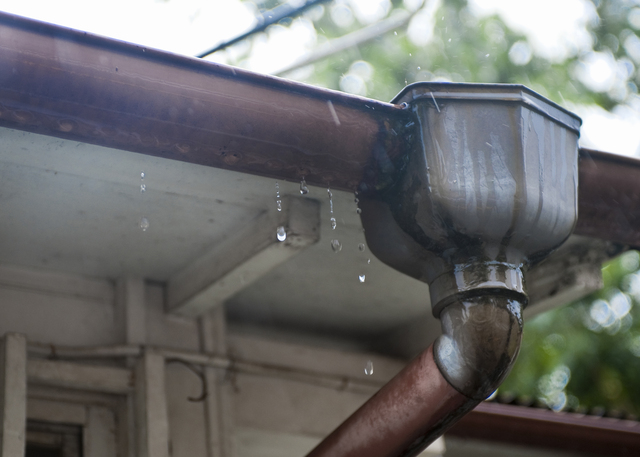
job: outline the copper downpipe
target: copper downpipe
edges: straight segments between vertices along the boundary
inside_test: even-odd
[[[414,456],[479,403],[458,392],[443,377],[434,360],[432,345],[407,366],[358,410],[308,454],[307,457],[387,457]]]
[[[315,448],[306,457],[412,457],[418,454],[495,390],[509,372],[519,352],[522,332],[521,302],[498,291],[494,295],[457,300],[444,308],[441,314],[443,333],[436,342],[416,358]]]

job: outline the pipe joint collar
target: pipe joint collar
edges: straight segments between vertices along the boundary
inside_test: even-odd
[[[522,334],[522,313],[524,296],[519,300],[512,294],[504,294],[473,297],[453,302],[442,309],[440,316],[443,333],[436,341],[434,347],[434,359],[445,379],[457,390],[464,395],[475,400],[484,400],[497,388],[510,371],[519,351]]]
[[[480,295],[493,294],[502,292],[520,297],[525,307],[527,302],[522,266],[501,262],[477,262],[455,265],[453,269],[442,274],[434,279],[429,285],[433,315],[438,318],[444,308],[468,295]]]

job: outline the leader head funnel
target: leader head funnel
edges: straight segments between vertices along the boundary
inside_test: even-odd
[[[571,233],[577,218],[577,161],[580,118],[521,85],[437,83],[416,83],[405,88],[392,102],[406,105],[407,117],[405,137],[409,140],[405,153],[398,157],[390,158],[374,154],[375,162],[362,185],[361,215],[368,243],[373,253],[385,263],[429,284],[433,311],[437,317],[444,307],[460,298],[500,294],[513,295],[527,303],[523,274],[527,267],[538,262],[563,243]]]

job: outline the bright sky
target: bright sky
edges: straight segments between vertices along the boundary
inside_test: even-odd
[[[239,0],[112,0],[108,1],[68,0],[0,0],[1,10],[181,54],[195,55],[250,28],[255,22],[256,8]],[[528,37],[534,53],[555,61],[591,47],[591,38],[585,27],[597,18],[592,2],[584,0],[469,0],[471,11],[477,15],[499,14],[508,25]],[[596,107],[570,106],[584,120],[581,143],[585,146],[623,154],[640,156],[640,100],[611,113]],[[251,57],[246,64],[248,69],[264,73],[275,72],[317,46],[317,36],[310,19],[298,18],[287,28],[276,26],[254,47]],[[576,77],[597,90],[626,90],[621,85],[626,71],[624,66],[616,66],[610,56],[593,52],[585,58],[583,64],[576,69]],[[334,19],[349,22],[356,18],[363,23],[371,23],[387,14],[390,7],[390,0],[337,0],[328,8]],[[415,24],[428,24],[437,0],[428,0],[426,9],[414,18],[413,29],[422,29]],[[513,50],[512,59],[528,59],[531,52],[525,44]],[[227,57],[225,51],[214,55],[210,59],[225,63]],[[420,0],[403,0],[408,10],[420,5]],[[431,38],[429,33],[415,33],[416,40]]]

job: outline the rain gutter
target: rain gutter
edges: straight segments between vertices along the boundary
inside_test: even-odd
[[[567,412],[556,412],[540,408],[488,402],[483,402],[448,431],[448,436],[497,442],[537,448],[543,448],[575,453],[585,453],[589,455],[620,456],[640,455],[640,422],[633,420],[604,417]]]
[[[407,121],[405,111],[401,106],[258,74],[185,56],[177,55],[0,12],[0,126],[186,162],[252,174],[295,181],[305,178],[307,183],[351,191],[355,190],[374,154],[386,154],[391,160],[402,152],[402,127]],[[636,184],[640,171],[640,161],[585,149],[580,151],[579,176],[579,219],[574,233],[640,247],[640,187]]]
[[[311,452],[308,457],[412,457],[493,392],[508,373],[518,353],[522,331],[522,310],[527,302],[522,269],[541,260],[568,237],[576,222],[576,206],[584,213],[575,232],[638,246],[640,236],[637,176],[640,162],[586,151],[577,156],[578,118],[526,88],[468,85],[416,84],[402,91],[395,105],[357,97],[150,49],[0,13],[0,126],[240,172],[323,185],[346,190],[364,189],[360,204],[370,250],[387,264],[429,283],[434,315],[442,321],[443,335]],[[460,130],[486,149],[487,157],[473,153],[456,137]],[[496,121],[507,134],[485,140]],[[515,174],[503,165],[510,160],[521,165]],[[564,182],[553,179],[557,170],[568,172]],[[523,197],[539,195],[540,205],[532,205]],[[529,172],[521,164],[537,164],[537,173]],[[512,207],[507,186],[516,186]],[[482,168],[496,159],[491,175]],[[469,174],[463,154],[475,168]],[[391,169],[399,178],[385,181]],[[436,100],[445,101],[443,116]],[[455,119],[467,119],[459,129]],[[489,188],[493,198],[482,198]]]
[[[400,122],[402,107],[395,105],[262,75],[192,57],[177,55],[0,12],[0,125],[41,134],[202,165],[294,181],[305,178],[308,183],[354,190],[375,146],[393,153],[397,149],[399,129],[391,125]]]

